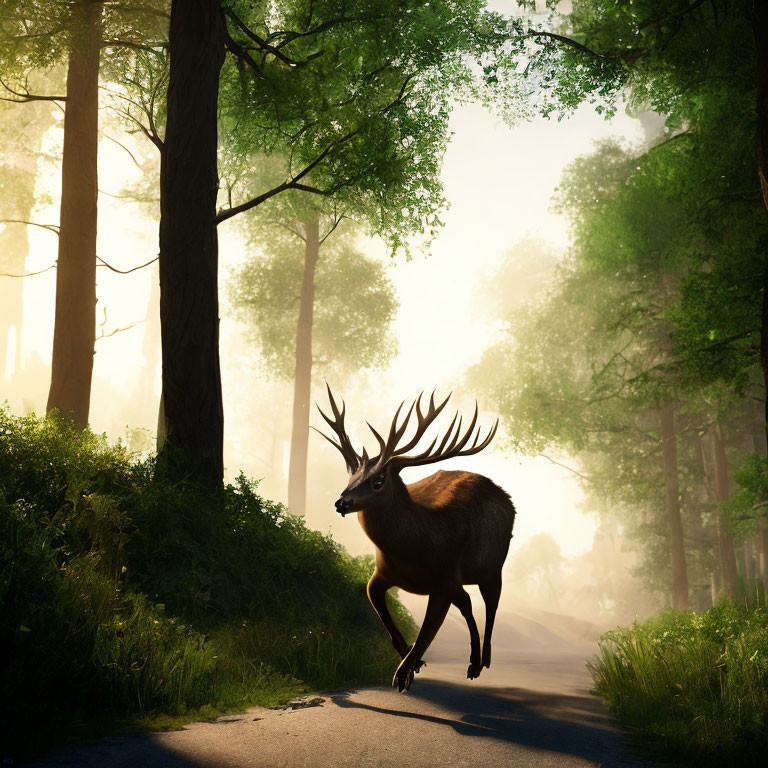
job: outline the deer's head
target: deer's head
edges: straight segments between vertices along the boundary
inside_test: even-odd
[[[424,452],[414,455],[405,455],[414,449],[432,423],[442,411],[450,398],[450,394],[437,406],[432,392],[426,414],[421,409],[422,393],[411,405],[398,426],[398,419],[405,403],[401,403],[395,414],[386,441],[372,425],[368,425],[379,445],[379,454],[369,458],[364,447],[360,455],[354,449],[344,427],[345,405],[339,410],[329,386],[328,395],[333,418],[329,417],[318,407],[321,415],[336,435],[339,442],[316,430],[343,455],[349,475],[349,483],[335,504],[337,511],[342,514],[374,507],[385,507],[392,503],[402,484],[398,473],[405,467],[429,464],[449,458],[475,454],[487,447],[495,435],[498,425],[498,419],[484,439],[480,440],[481,428],[477,426],[478,408],[476,403],[473,417],[467,429],[462,431],[462,418],[455,414],[442,440],[436,437]],[[399,445],[407,429],[415,409],[417,423],[414,435],[404,445]]]

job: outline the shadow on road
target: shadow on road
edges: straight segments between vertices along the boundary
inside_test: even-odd
[[[374,706],[352,699],[347,692],[331,695],[332,701],[341,708],[361,708],[383,715],[418,720],[449,727],[461,735],[486,738],[526,747],[565,754],[595,762],[600,765],[620,767],[637,765],[650,766],[648,761],[634,758],[623,736],[609,724],[598,699],[591,697],[537,692],[520,688],[466,687],[440,681],[420,680],[407,696],[450,710],[456,717],[443,717],[403,709]]]

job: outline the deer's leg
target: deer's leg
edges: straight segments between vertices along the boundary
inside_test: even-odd
[[[446,592],[430,594],[424,620],[416,641],[399,666],[394,676],[392,685],[397,685],[399,691],[409,689],[416,669],[420,662],[421,658],[433,640],[444,620],[451,603],[450,594]]]
[[[386,601],[386,593],[393,585],[375,571],[367,586],[367,594],[372,605],[385,627],[395,649],[402,659],[409,652],[409,647],[395,623],[389,611]]]
[[[479,632],[472,611],[471,597],[464,588],[459,585],[454,591],[451,598],[451,602],[459,609],[467,623],[470,635],[471,645],[471,649],[470,662],[467,673],[467,679],[473,679],[478,677],[482,669],[480,643]]]
[[[479,585],[480,590],[486,606],[486,619],[483,642],[482,655],[482,666],[489,667],[491,662],[491,640],[494,623],[502,586],[501,575],[499,574],[495,579],[487,581]]]

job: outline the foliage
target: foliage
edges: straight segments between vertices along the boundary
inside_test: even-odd
[[[353,217],[387,240],[393,252],[409,249],[409,236],[424,232],[434,238],[445,204],[439,172],[448,136],[448,121],[455,95],[472,79],[472,64],[485,37],[486,21],[480,0],[428,4],[414,0],[368,0],[351,4],[344,0],[296,1],[273,4],[268,14],[260,5],[233,0],[225,4],[230,34],[234,41],[222,71],[220,97],[223,132],[228,136],[221,158],[229,202],[236,205],[289,181],[289,188],[313,192],[318,207]],[[243,56],[236,47],[252,48],[253,39],[243,28],[279,47],[279,55]],[[295,219],[294,209],[296,194],[269,201],[275,220]]]
[[[121,445],[109,446],[103,437],[79,431],[58,418],[16,418],[0,411],[0,637],[8,664],[2,677],[3,718],[19,752],[35,743],[40,749],[72,732],[76,734],[100,718],[204,717],[252,703],[274,705],[306,686],[325,687],[384,680],[398,660],[364,595],[372,563],[349,557],[331,539],[309,530],[282,507],[260,498],[244,476],[216,497],[188,485],[167,486],[152,480],[152,460],[136,463]],[[397,604],[398,621],[412,633],[411,617]]]
[[[315,274],[312,334],[313,367],[340,375],[344,372],[380,366],[389,361],[396,352],[396,341],[389,331],[398,306],[394,290],[383,265],[359,253],[350,238],[335,234],[321,245]],[[276,232],[269,254],[254,257],[234,270],[228,287],[231,305],[259,347],[268,370],[277,377],[289,380],[294,376],[296,336],[304,262],[303,243],[295,236],[278,236]]]
[[[648,586],[663,594],[669,563],[658,409],[668,400],[676,403],[678,472],[692,583],[701,585],[713,566],[714,504],[712,484],[702,464],[701,436],[709,425],[728,412],[730,420],[754,377],[760,329],[757,290],[748,280],[763,256],[760,244],[766,233],[759,196],[747,190],[734,201],[717,203],[719,214],[713,216],[712,189],[701,186],[698,174],[704,160],[737,188],[743,183],[743,151],[716,154],[716,140],[702,128],[700,135],[683,134],[644,151],[609,141],[598,144],[594,153],[578,159],[566,169],[555,198],[556,209],[569,215],[573,239],[572,252],[561,262],[548,286],[507,318],[504,335],[471,374],[498,405],[514,447],[533,454],[555,449],[578,457],[584,485],[597,497],[607,501],[645,551],[642,571]]]
[[[603,696],[612,712],[649,746],[655,747],[669,757],[711,766],[736,766],[761,765],[768,745],[768,610],[764,607],[747,610],[725,600],[704,614],[666,611],[646,623],[616,629],[603,635],[600,642],[600,653],[589,665],[597,693]]]
[[[768,499],[768,458],[756,454],[748,454],[743,460],[734,474],[734,480],[739,488],[723,506],[737,525],[747,520],[752,528],[756,519],[767,514],[766,510]]]

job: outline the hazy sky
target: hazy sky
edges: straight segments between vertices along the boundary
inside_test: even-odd
[[[364,396],[352,383],[338,382],[340,390],[355,393],[347,398],[351,431],[362,436],[364,423],[373,414],[392,414],[399,400],[412,397],[422,389],[446,392],[460,382],[465,368],[477,360],[496,332],[490,318],[478,316],[475,291],[483,274],[492,269],[509,247],[530,233],[561,249],[568,244],[564,220],[549,211],[549,199],[565,164],[590,150],[594,139],[618,134],[636,142],[643,136],[639,122],[621,113],[609,124],[585,106],[566,122],[538,119],[511,129],[478,106],[457,107],[450,123],[454,135],[446,156],[443,176],[450,209],[445,216],[446,225],[432,246],[429,257],[417,256],[413,261],[392,263],[389,272],[399,294],[400,310],[394,330],[400,341],[400,352],[389,370],[367,377]],[[151,284],[157,278],[153,267],[123,276],[98,269],[98,317],[106,333],[136,322],[137,326],[97,342],[92,419],[93,429],[119,436],[125,427],[122,414],[142,373],[142,338]],[[490,450],[480,455],[447,463],[487,474],[510,493],[519,510],[515,544],[540,531],[550,531],[568,556],[589,549],[595,524],[577,509],[580,496],[573,475],[543,459],[524,458]],[[98,254],[118,268],[131,268],[157,255],[157,225],[137,207],[104,195],[100,197]],[[25,388],[24,399],[38,411],[44,409],[53,324],[55,272],[25,279],[24,361],[32,365],[36,355],[42,363],[35,381]],[[249,391],[264,391],[260,380],[247,371],[234,370],[235,322],[224,316],[221,328],[230,473],[254,466],[249,450],[267,439],[266,435],[242,434],[243,426],[231,418]],[[106,139],[100,145],[100,189],[113,194],[141,175],[124,150]],[[373,551],[354,519],[340,520],[333,510],[334,492],[330,492],[324,509],[311,509],[309,523],[333,534],[354,553]],[[30,272],[55,262],[55,237],[42,230],[31,230]],[[58,221],[57,172],[37,185],[43,201],[35,219],[46,224]],[[229,266],[243,259],[245,253],[235,225],[221,227],[222,281]],[[343,461],[319,439],[310,443],[310,454],[339,468],[328,486],[342,490],[346,483]],[[382,244],[370,240],[365,245],[371,255],[388,260]],[[425,467],[405,475],[406,481],[431,473],[436,467]],[[55,153],[61,130],[52,130],[49,149]],[[17,392],[10,400],[16,411],[24,408]],[[495,415],[487,412],[482,418],[489,426]],[[134,139],[121,137],[128,147],[135,147]],[[469,412],[471,402],[456,403]],[[159,378],[155,370],[155,391],[159,392]],[[239,386],[226,386],[235,378]]]

